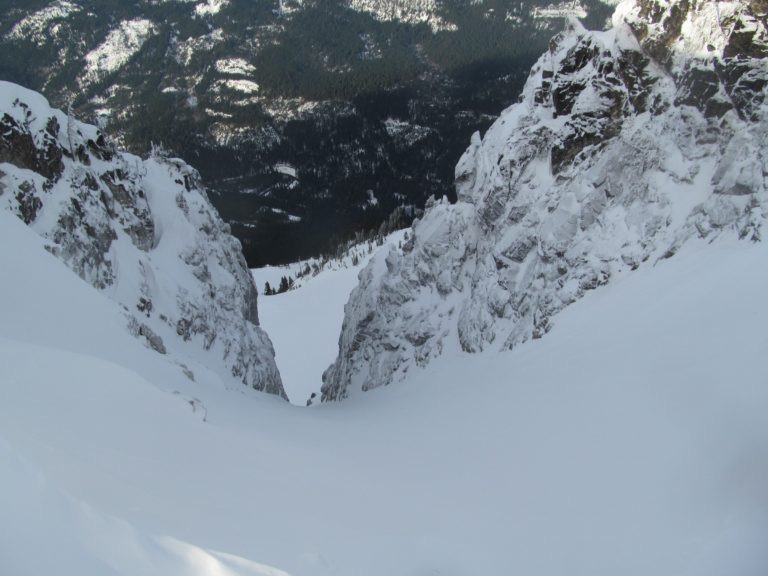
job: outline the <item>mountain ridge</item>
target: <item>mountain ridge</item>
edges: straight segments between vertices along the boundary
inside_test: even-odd
[[[209,202],[196,171],[183,162],[157,152],[147,160],[119,151],[99,130],[51,108],[41,95],[5,81],[0,84],[0,208],[13,214],[46,240],[46,248],[86,282],[103,292],[125,312],[127,329],[154,351],[176,357],[206,357],[225,379],[285,397],[269,338],[258,326],[257,291],[242,255],[241,248]]]

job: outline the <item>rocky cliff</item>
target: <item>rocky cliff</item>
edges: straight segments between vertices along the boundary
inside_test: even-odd
[[[0,81],[0,209],[11,211],[47,240],[47,248],[77,274],[124,308],[127,328],[151,348],[183,364],[183,358],[193,358],[219,372],[226,381],[234,380],[255,389],[285,397],[269,337],[258,327],[257,292],[243,258],[241,248],[209,202],[195,170],[179,160],[157,153],[147,160],[116,150],[95,127],[81,123],[66,114],[50,108],[43,96],[13,84]]]
[[[414,226],[412,237],[401,251],[394,250],[365,268],[347,306],[338,359],[324,374],[323,400],[340,400],[355,390],[366,390],[401,379],[409,369],[424,365],[450,347],[476,353],[487,349],[505,350],[547,334],[561,309],[621,274],[672,256],[685,244],[699,238],[709,242],[724,234],[735,234],[747,241],[760,241],[768,206],[766,188],[768,137],[768,35],[766,31],[768,4],[765,0],[717,2],[690,0],[625,0],[617,5],[610,31],[588,32],[575,21],[551,41],[550,47],[533,68],[519,103],[506,110],[482,139],[478,133],[456,168],[457,204],[435,203]]]

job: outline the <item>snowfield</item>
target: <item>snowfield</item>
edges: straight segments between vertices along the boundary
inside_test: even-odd
[[[717,244],[691,243],[674,258],[625,276],[565,309],[550,334],[508,352],[471,355],[451,352],[409,375],[409,382],[353,396],[346,402],[302,409],[245,389],[226,390],[212,373],[193,365],[198,381],[187,380],[180,367],[143,347],[125,331],[122,315],[103,295],[84,283],[42,248],[42,241],[13,216],[0,211],[0,463],[0,573],[21,576],[55,573],[101,576],[105,574],[353,576],[595,575],[763,576],[768,568],[768,363],[768,308],[762,304],[768,287],[768,246],[724,239]],[[313,328],[316,341],[337,339],[338,326],[316,325],[275,297],[262,299],[265,317],[271,301],[282,310],[281,322],[299,333]],[[342,283],[329,273],[283,298],[312,294],[314,306],[322,309]],[[300,338],[280,340],[274,332],[280,365],[305,363],[307,341]]]
[[[93,83],[118,70],[130,61],[133,56],[142,48],[144,44],[155,32],[155,25],[148,19],[136,19],[121,22],[119,26],[111,31],[101,45],[85,55],[86,67],[80,83],[84,86]]]

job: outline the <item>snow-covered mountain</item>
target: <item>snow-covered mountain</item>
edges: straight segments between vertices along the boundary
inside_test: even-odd
[[[455,206],[437,202],[392,251],[376,255],[361,277],[370,299],[359,288],[348,305],[343,350],[362,368],[353,385],[378,367],[381,378],[401,358],[408,383],[305,409],[232,383],[230,357],[221,355],[224,340],[255,320],[254,293],[236,246],[209,206],[191,168],[158,154],[146,161],[117,151],[93,129],[48,108],[41,96],[1,83],[0,207],[0,574],[103,576],[453,576],[515,574],[538,576],[764,576],[768,569],[768,370],[767,243],[759,240],[765,207],[765,119],[762,23],[749,27],[758,3],[716,3],[726,38],[704,35],[713,3],[622,3],[615,32],[590,34],[576,29],[559,38],[534,72],[522,106],[512,107],[484,139],[477,139],[459,167],[461,201]],[[282,331],[278,358],[303,387],[339,332],[341,299],[368,250],[337,269],[329,266],[296,290],[268,300]],[[718,90],[691,107],[679,77],[709,78],[714,68]],[[176,317],[192,308],[212,329],[185,339]],[[516,342],[509,334],[531,339],[501,354],[465,354],[468,343],[505,349]],[[497,302],[520,316],[493,315],[486,326],[472,323]],[[539,340],[537,319],[560,309],[555,328]],[[674,60],[698,44],[717,58]],[[579,282],[605,269],[598,291]],[[503,300],[510,289],[531,306],[528,320],[517,300]],[[213,12],[226,2],[211,0],[204,4]],[[742,57],[727,56],[736,40]],[[265,374],[273,365],[265,343]]]
[[[559,311],[614,278],[673,256],[686,243],[734,234],[746,242],[759,240],[768,209],[766,186],[768,138],[768,42],[765,1],[693,2],[686,0],[625,0],[617,6],[610,31],[588,32],[573,20],[569,29],[552,40],[549,51],[535,64],[520,101],[505,111],[482,139],[478,133],[456,168],[457,205],[436,202],[416,225],[403,255],[395,251],[373,261],[361,274],[360,283],[347,306],[338,359],[324,374],[324,400],[344,399],[352,390],[368,390],[403,378],[414,366],[424,366],[448,349],[476,352],[488,349],[505,350],[549,332]]]
[[[157,153],[147,160],[116,150],[97,129],[50,107],[42,96],[13,84],[0,81],[0,209],[15,214],[46,240],[45,248],[123,309],[126,329],[159,354],[167,354],[181,366],[198,361],[219,372],[225,381],[239,382],[252,388],[285,397],[269,337],[258,325],[257,292],[238,243],[209,202],[195,170],[179,160]],[[195,378],[192,370],[187,369],[188,378]]]

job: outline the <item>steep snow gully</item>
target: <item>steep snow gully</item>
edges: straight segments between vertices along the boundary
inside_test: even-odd
[[[325,270],[293,292],[256,301],[255,287],[283,271],[247,271],[239,247],[209,203],[192,167],[159,153],[146,161],[118,151],[96,130],[50,108],[40,95],[0,82],[0,528],[0,574],[104,576],[563,576],[764,576],[768,571],[768,265],[765,236],[768,133],[766,1],[625,0],[618,3],[611,31],[587,32],[574,20],[533,69],[521,101],[508,109],[482,139],[478,134],[457,167],[458,204],[434,202],[419,222],[352,266]],[[312,391],[327,401],[304,410],[284,401],[303,405]]]

